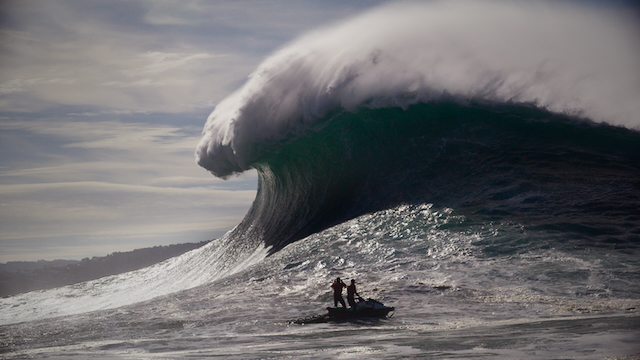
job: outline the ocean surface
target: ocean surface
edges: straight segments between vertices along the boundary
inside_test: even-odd
[[[640,358],[640,131],[638,60],[621,14],[573,5],[437,2],[386,6],[356,18],[303,36],[266,59],[242,88],[217,105],[208,120],[196,154],[197,162],[220,178],[256,168],[259,178],[257,197],[243,221],[223,237],[203,247],[145,269],[70,286],[0,299],[0,356],[8,358],[157,359],[212,358],[237,359],[371,359],[636,359]],[[358,293],[397,308],[391,318],[299,325],[292,320],[325,313],[333,303],[329,286],[336,276],[358,281]],[[606,47],[616,55],[604,62],[587,56],[596,44]],[[528,25],[543,22],[547,25],[537,35]],[[575,31],[561,31],[568,22]]]

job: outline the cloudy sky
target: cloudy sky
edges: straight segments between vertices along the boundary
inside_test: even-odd
[[[150,246],[200,241],[219,237],[241,220],[254,198],[257,181],[255,172],[226,180],[216,178],[195,164],[193,154],[207,116],[219,101],[243,84],[247,77],[266,56],[305,32],[356,14],[381,2],[377,1],[159,1],[111,1],[3,0],[0,4],[0,262],[59,258],[77,259]]]

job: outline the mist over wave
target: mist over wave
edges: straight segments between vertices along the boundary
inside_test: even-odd
[[[353,111],[360,107],[404,107],[415,103],[447,100],[461,102],[474,101],[530,103],[550,111],[590,118],[594,121],[636,127],[640,125],[640,66],[638,26],[634,17],[612,9],[546,2],[441,1],[424,4],[389,4],[343,23],[307,34],[265,60],[242,88],[217,105],[208,119],[196,154],[198,163],[219,177],[248,169],[268,144],[302,133],[329,113],[338,109]]]

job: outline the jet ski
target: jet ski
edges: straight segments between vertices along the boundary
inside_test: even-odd
[[[385,318],[390,312],[396,309],[393,307],[388,307],[376,300],[370,298],[366,300],[360,298],[354,309],[349,309],[342,307],[326,307],[329,313],[328,316],[332,321],[361,318]]]

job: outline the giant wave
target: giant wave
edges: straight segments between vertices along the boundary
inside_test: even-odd
[[[567,232],[594,244],[637,244],[640,164],[640,141],[637,132],[616,126],[640,126],[637,28],[632,18],[609,9],[542,2],[516,3],[463,1],[387,5],[344,23],[306,35],[265,60],[242,88],[219,104],[208,118],[196,155],[198,163],[220,178],[255,167],[259,173],[258,195],[249,213],[231,236],[242,242],[256,241],[275,251],[308,235],[357,216],[402,204],[430,203],[459,210],[472,221],[518,221],[533,229]]]

